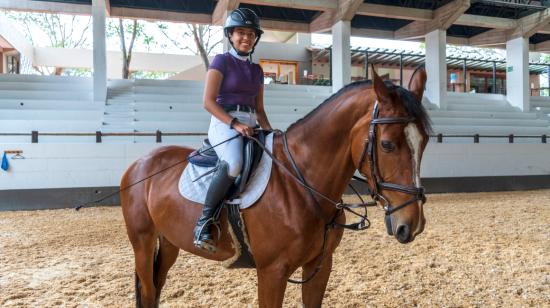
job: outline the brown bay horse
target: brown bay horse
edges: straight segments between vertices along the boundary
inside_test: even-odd
[[[429,118],[420,104],[427,76],[422,70],[413,76],[408,90],[385,83],[374,73],[373,83],[359,82],[348,85],[332,96],[308,115],[289,127],[286,134],[289,150],[303,176],[309,185],[332,200],[339,201],[356,169],[367,178],[374,197],[385,208],[388,231],[403,243],[410,242],[423,231],[425,223],[422,206],[425,200],[419,177],[421,157],[429,138]],[[242,211],[251,249],[257,269],[259,307],[280,307],[283,301],[287,280],[296,269],[302,267],[304,279],[320,268],[310,281],[302,285],[302,299],[305,307],[317,307],[321,305],[332,266],[332,254],[340,242],[344,230],[340,227],[328,228],[323,258],[324,231],[328,220],[335,217],[336,223],[345,224],[345,215],[331,203],[321,198],[314,200],[305,188],[279,166],[274,165],[266,190],[256,204]],[[178,192],[178,181],[186,162],[121,192],[121,204],[129,238],[135,254],[136,288],[136,302],[138,307],[156,307],[159,303],[161,290],[166,281],[167,273],[176,260],[180,249],[213,260],[223,261],[233,257],[234,251],[224,209],[221,218],[221,232],[215,255],[199,250],[193,244],[193,229],[201,211],[201,205],[186,200]],[[139,159],[130,166],[122,178],[121,187],[125,187],[180,161],[192,152],[190,148],[166,145]],[[292,171],[291,163],[283,149],[283,139],[280,133],[273,140],[273,155]]]

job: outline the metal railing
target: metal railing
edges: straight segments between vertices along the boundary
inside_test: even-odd
[[[154,136],[157,143],[161,143],[164,136],[177,136],[184,137],[207,136],[207,133],[170,132],[162,132],[158,129],[156,132],[148,133],[144,132],[124,133],[102,133],[101,131],[97,131],[94,133],[53,133],[33,131],[30,133],[0,133],[0,136],[31,136],[31,143],[39,143],[39,136],[63,136],[67,137],[74,136],[96,136],[96,143],[102,143],[102,137],[141,137]],[[540,139],[540,143],[547,144],[547,134],[537,135],[516,135],[512,134],[504,135],[457,134],[451,134],[445,135],[440,133],[438,134],[430,135],[429,138],[435,138],[437,143],[443,143],[444,138],[472,138],[473,143],[480,143],[480,138],[507,138],[509,143],[514,143],[515,139]]]
[[[39,139],[39,136],[62,136],[66,137],[75,136],[96,136],[96,143],[101,143],[103,137],[110,137],[114,136],[121,137],[140,137],[155,136],[157,143],[162,143],[162,136],[207,136],[207,133],[196,133],[174,132],[166,132],[164,133],[159,130],[153,133],[138,132],[130,133],[102,133],[101,131],[97,131],[94,133],[53,133],[33,131],[30,133],[0,133],[0,136],[31,136],[31,143],[38,143]]]
[[[540,139],[541,143],[546,144],[547,142],[547,134],[539,135],[516,135],[512,134],[506,135],[482,135],[478,134],[468,135],[464,134],[449,135],[437,134],[435,135],[430,135],[430,138],[436,138],[437,143],[443,143],[443,138],[473,138],[473,143],[480,143],[480,138],[508,138],[508,143],[514,143],[514,139]]]

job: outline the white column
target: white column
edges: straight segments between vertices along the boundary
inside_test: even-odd
[[[437,105],[440,109],[445,110],[447,109],[446,101],[447,81],[446,54],[446,31],[437,29],[427,34],[425,38],[426,46],[426,57],[425,64],[427,76],[426,90],[425,94],[431,103]]]
[[[528,38],[519,37],[506,42],[506,55],[507,63],[506,78],[507,100],[513,106],[518,108],[523,111],[529,111],[530,108],[529,103],[530,98],[529,87],[529,78],[528,65],[529,61],[528,42]]]
[[[95,103],[104,104],[107,97],[107,76],[106,53],[106,32],[105,28],[106,16],[106,9],[105,0],[92,0],[93,31],[93,98]]]
[[[332,51],[332,61],[331,65],[332,69],[332,84],[333,92],[337,92],[342,87],[351,82],[351,55],[350,38],[351,26],[350,21],[339,21],[334,25],[332,27],[332,38],[333,42]]]

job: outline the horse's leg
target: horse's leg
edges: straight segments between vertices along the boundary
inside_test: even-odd
[[[136,294],[136,306],[139,307],[155,307],[156,299],[156,292],[153,279],[154,269],[154,262],[157,237],[153,234],[143,234],[131,241],[133,246],[135,258],[135,268],[137,276],[136,286],[139,290],[141,294]]]
[[[259,306],[262,308],[277,308],[282,306],[288,278],[289,278],[290,274],[286,268],[282,268],[279,266],[273,266],[257,270],[258,284],[258,294]]]
[[[322,302],[327,284],[332,268],[332,253],[328,253],[322,262],[320,270],[313,277],[310,281],[302,285],[302,300],[305,308],[316,307],[321,307]],[[314,273],[319,261],[316,257],[315,259],[302,267],[303,271],[302,279],[307,279]]]
[[[171,243],[165,238],[161,236],[159,239],[159,249],[155,260],[154,267],[154,284],[156,288],[156,305],[158,306],[160,301],[160,297],[161,291],[166,281],[168,271],[173,265],[175,263],[179,253],[179,248],[175,246]]]

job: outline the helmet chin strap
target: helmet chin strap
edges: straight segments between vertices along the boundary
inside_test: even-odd
[[[259,35],[256,39],[254,44],[253,47],[250,52],[246,53],[242,52],[235,48],[232,41],[230,37],[228,37],[229,43],[230,41],[231,48],[235,51],[237,55],[245,57],[249,57],[251,58],[256,46],[259,43],[260,37]]]

